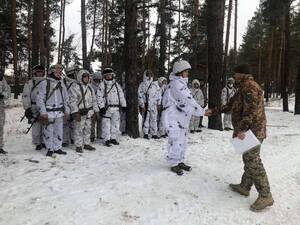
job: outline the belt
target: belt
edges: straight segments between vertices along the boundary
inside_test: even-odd
[[[48,112],[54,112],[58,111],[63,112],[65,111],[65,107],[63,105],[62,107],[56,108],[50,108],[52,109],[46,108],[47,113]]]
[[[108,107],[120,107],[120,105],[108,105]]]

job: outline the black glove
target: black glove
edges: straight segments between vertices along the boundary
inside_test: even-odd
[[[0,94],[0,99],[4,99],[4,95],[2,94]]]
[[[124,114],[126,111],[126,107],[121,107],[121,110]]]
[[[105,115],[106,113],[106,109],[104,108],[100,108],[100,111],[99,111],[101,115]]]
[[[33,114],[31,110],[31,108],[29,108],[25,110],[25,116],[30,122],[33,118]]]

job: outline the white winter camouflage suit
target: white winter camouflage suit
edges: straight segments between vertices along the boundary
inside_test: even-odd
[[[37,96],[37,106],[40,114],[48,114],[48,124],[43,126],[43,141],[48,151],[56,151],[62,148],[63,134],[63,127],[64,113],[69,114],[68,100],[69,102],[67,91],[65,86],[62,80],[57,80],[51,77],[47,77],[39,86],[39,93]],[[49,84],[49,88],[47,92],[48,83]]]
[[[40,77],[33,77],[32,79],[25,83],[23,90],[22,99],[22,103],[25,110],[30,108],[32,113],[33,117],[36,118],[39,116],[39,111],[37,107],[37,96],[39,92],[39,84],[46,78]],[[42,138],[42,124],[37,121],[33,124],[32,129],[32,143],[35,145],[41,145],[43,141]],[[28,121],[31,122],[33,121]]]
[[[138,92],[138,101],[139,107],[144,108],[145,108],[148,103],[148,106],[145,113],[143,113],[143,131],[144,135],[153,135],[151,136],[157,135],[158,127],[157,123],[158,117],[158,106],[160,106],[161,102],[161,91],[159,87],[157,82],[154,82],[152,78],[150,79],[146,76],[146,72],[145,71],[143,78],[143,82],[139,85]]]
[[[123,91],[121,87],[115,80],[108,81],[104,79],[104,82],[102,82],[98,91],[97,92],[97,101],[99,109],[106,108],[106,114],[102,116],[102,137],[104,141],[108,141],[113,139],[117,140],[120,133],[120,110],[119,112],[120,107],[126,107],[126,102]]]
[[[63,143],[70,144],[72,139],[74,142],[74,133],[75,125],[73,120],[72,120],[70,116],[67,120],[64,120],[63,127]],[[68,95],[70,96],[71,92],[71,88],[75,85],[76,85],[77,81],[69,77],[65,77],[64,81],[65,87],[66,85]],[[69,103],[68,101],[68,105],[70,108],[70,102]],[[70,98],[69,97],[69,102],[70,100]]]
[[[167,82],[167,78],[163,77],[161,77],[158,79],[159,87],[160,85],[161,97],[161,110],[162,110],[163,106],[162,108],[162,102],[163,96],[167,88],[167,84],[163,84],[164,80],[165,81]],[[158,132],[160,136],[162,136],[166,134],[166,130],[163,123],[162,112],[162,111],[161,112],[158,119],[159,120],[158,125]]]
[[[92,118],[91,129],[91,138],[95,139],[96,138],[101,138],[101,119],[98,119],[98,121],[95,114]],[[91,85],[94,91],[95,94],[95,96],[100,86],[100,84],[104,81],[102,81],[99,83],[94,82],[94,79],[97,79],[102,80],[102,76],[100,72],[95,72],[92,77],[93,79],[91,83]],[[96,133],[95,131],[96,129]]]
[[[227,86],[222,89],[221,98],[221,102],[222,106],[225,106],[234,95],[236,93],[236,89],[233,87],[231,87],[231,88]],[[231,113],[224,113],[223,122],[224,128],[232,128],[232,118]]]
[[[6,100],[10,97],[11,93],[11,90],[4,77],[3,77],[1,81],[1,76],[0,79],[0,115],[0,148],[1,150],[4,146],[3,138],[4,132],[3,133],[5,121],[5,100]]]
[[[193,97],[198,104],[203,108],[204,108],[205,100],[203,93],[200,87],[200,83],[199,80],[195,79],[192,82],[192,87],[191,92]],[[194,116],[194,114],[191,118],[190,125],[190,131],[197,131],[201,128],[199,128],[200,116]],[[198,84],[198,86],[197,88],[193,87],[197,84]]]
[[[170,82],[166,91],[163,98],[163,104],[164,110],[163,114],[164,120],[164,124],[166,128],[168,136],[168,148],[167,161],[170,166],[175,166],[184,161],[187,144],[187,135],[189,127],[190,120],[192,115],[199,116],[204,116],[204,110],[195,100],[192,96],[190,91],[187,86],[187,80],[179,76],[175,76],[172,72],[169,78],[170,78]]]
[[[81,121],[74,121],[75,125],[74,136],[75,147],[81,147],[84,145],[90,145],[91,125],[91,118],[94,114],[94,113],[99,111],[97,106],[96,97],[93,89],[90,84],[91,83],[85,84],[83,83],[82,78],[83,74],[89,74],[89,72],[85,70],[80,70],[77,75],[77,81],[79,82],[72,86],[70,93],[70,106],[71,114],[78,112],[82,112],[82,110],[88,110],[87,114],[80,113],[81,115]]]

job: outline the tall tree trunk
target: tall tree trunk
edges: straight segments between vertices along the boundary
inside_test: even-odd
[[[300,115],[300,61],[299,59],[298,69],[297,80],[296,78],[295,89],[295,115]]]
[[[81,23],[82,41],[82,52],[83,68],[89,70],[90,68],[88,61],[87,54],[87,38],[86,21],[86,15],[85,0],[81,0]]]
[[[17,99],[18,95],[18,88],[17,88],[19,84],[18,73],[17,69],[18,57],[17,47],[17,43],[16,22],[16,0],[11,0],[11,28],[12,44],[13,62],[14,75],[15,85],[14,98]]]
[[[142,71],[146,70],[145,69],[146,53],[146,45],[147,37],[146,22],[147,16],[146,11],[147,13],[146,4],[146,0],[142,0],[143,7],[142,12],[142,31],[143,35],[142,50]]]
[[[289,111],[288,98],[288,88],[290,60],[289,61],[290,51],[290,5],[289,0],[286,6],[286,9],[284,19],[284,26],[283,24],[284,30],[284,55],[281,82],[281,89],[283,104],[283,109],[284,113]]]
[[[45,46],[44,31],[44,0],[39,0],[38,3],[39,4],[38,6],[39,10],[38,15],[38,26],[39,40],[38,38],[39,46],[40,64],[46,67],[47,62],[46,61],[47,59]]]
[[[63,4],[64,0],[61,0],[60,3],[60,10],[59,25],[59,33],[58,48],[58,57],[57,62],[61,64],[62,60],[61,58],[62,54],[61,55],[62,49],[62,31],[63,15]]]
[[[274,32],[275,32],[273,27],[270,27],[269,30],[269,35],[268,33],[269,38],[268,42],[269,46],[268,53],[268,72],[265,74],[264,79],[264,93],[266,101],[267,102],[269,102],[270,84],[270,78],[272,73],[273,75],[273,65],[272,63],[273,59],[274,43]]]
[[[93,29],[92,36],[91,46],[90,49],[89,55],[88,59],[89,57],[89,62],[91,62],[92,58],[94,45],[95,41],[96,27],[96,23],[97,7],[97,0],[94,0],[93,2],[94,6],[93,19],[93,26],[92,31]]]
[[[228,59],[228,54],[229,44],[230,34],[231,22],[232,8],[233,4],[233,0],[229,0],[228,11],[227,25],[226,32],[225,47],[224,58],[223,65],[222,82],[222,86],[225,86],[226,82],[227,63]]]
[[[199,27],[199,21],[200,11],[199,9],[200,5],[199,0],[194,0],[193,3],[193,17],[192,21],[191,38],[191,44],[190,48],[192,52],[192,56],[190,61],[192,69],[191,68],[191,73],[194,75],[198,73],[199,71],[199,59],[198,55],[199,47],[200,44],[198,39]]]
[[[223,51],[223,38],[224,22],[225,4],[225,0],[207,0],[207,5],[208,9],[207,16],[208,16],[207,21],[208,45],[208,58],[209,92],[209,108],[217,107],[221,105],[221,81],[222,73]],[[222,130],[222,126],[221,115],[209,117],[208,127],[212,129]]]
[[[46,51],[47,65],[46,63],[47,72],[48,74],[48,69],[50,65],[50,57],[51,47],[50,32],[51,28],[50,17],[50,0],[46,0],[46,19],[45,34],[46,32],[45,39],[45,45]]]
[[[181,44],[180,46],[181,42],[181,0],[179,0],[178,3],[178,46],[177,44],[178,50],[177,48],[178,57],[182,56],[181,55]]]
[[[234,63],[237,64],[237,33],[238,17],[238,0],[235,0],[235,18],[234,33]]]
[[[32,31],[31,27],[32,19],[32,2],[31,0],[27,0],[27,45],[28,63],[28,70],[27,68],[28,76],[29,80],[31,78],[32,58],[31,60],[32,43]]]
[[[59,63],[62,63],[63,59],[64,41],[65,43],[65,10],[66,2],[67,1],[63,0],[63,5],[62,10],[63,8],[62,15],[63,13],[62,20],[62,33],[61,46],[61,50],[60,54],[61,54],[60,58],[61,62]]]
[[[159,8],[161,21],[160,26],[160,51],[159,64],[159,68],[158,72],[160,78],[161,77],[165,76],[165,71],[166,53],[166,8],[166,0],[160,0],[160,10]]]
[[[33,16],[32,31],[32,65],[34,66],[38,64],[39,64],[39,41],[38,43],[39,38],[38,25],[39,21],[37,20],[39,19],[38,16],[39,12],[37,11],[41,10],[39,8],[39,0],[34,0]]]
[[[138,104],[136,95],[138,87],[137,72],[137,11],[137,0],[125,0],[125,44],[124,42],[125,48],[125,63],[126,67],[125,71],[126,77],[126,98],[128,107],[127,108],[126,127],[126,131],[129,136],[135,138],[139,138],[138,108]]]

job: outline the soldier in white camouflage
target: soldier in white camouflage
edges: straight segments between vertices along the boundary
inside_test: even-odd
[[[68,118],[64,120],[63,129],[63,142],[62,146],[64,147],[68,147],[69,145],[74,143],[74,131],[75,127],[74,123],[75,123],[71,115]],[[66,76],[64,79],[64,83],[66,87],[69,97],[71,93],[71,88],[77,83],[76,76],[78,69],[77,67],[73,67],[66,70]]]
[[[32,72],[32,79],[25,83],[23,90],[22,99],[23,109],[24,107],[25,112],[25,116],[28,120],[28,123],[32,124],[33,122],[32,129],[32,143],[36,146],[35,150],[41,150],[46,147],[43,143],[42,136],[42,125],[37,119],[39,115],[39,111],[37,107],[36,99],[39,92],[39,85],[45,78],[45,70],[44,66],[40,65],[37,65],[33,67]]]
[[[9,98],[11,94],[11,90],[4,77],[3,74],[0,74],[0,154],[7,154],[7,152],[3,149],[4,145],[4,141],[3,137],[4,133],[5,115],[5,100],[9,99]]]
[[[104,142],[105,146],[110,147],[113,145],[119,145],[118,139],[120,132],[120,109],[125,112],[126,108],[126,102],[123,91],[121,87],[115,80],[115,74],[112,68],[105,68],[102,72],[104,80],[101,84],[99,89],[97,92],[97,102],[100,109],[100,113],[102,117],[102,135]]]
[[[91,119],[95,112],[97,114],[99,111],[97,104],[96,97],[93,89],[90,83],[91,78],[90,77],[90,73],[86,70],[80,70],[77,75],[77,83],[71,88],[70,99],[70,106],[71,114],[74,119],[75,125],[74,136],[74,140],[76,148],[76,152],[82,153],[84,149],[90,151],[94,151],[96,148],[90,145],[91,125]]]
[[[99,118],[97,118],[97,114],[94,114],[92,118],[91,129],[91,138],[90,136],[91,142],[94,142],[96,138],[100,139],[101,137],[101,130],[102,130],[101,126],[102,126],[101,122],[101,118]],[[100,71],[98,71],[92,74],[92,78],[91,85],[96,95],[97,90],[99,89],[100,85],[103,81],[102,74]],[[101,117],[100,114],[98,117],[100,116]]]
[[[37,107],[39,111],[39,120],[43,125],[43,141],[46,146],[47,150],[46,156],[51,156],[55,153],[56,154],[65,155],[67,153],[61,149],[63,140],[63,120],[68,118],[69,114],[69,108],[68,104],[69,100],[67,91],[62,79],[62,73],[64,68],[59,63],[50,67],[49,76],[44,80],[43,80],[39,86],[39,92],[37,96]]]

